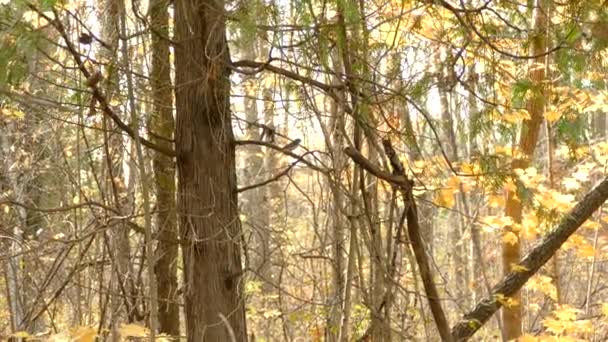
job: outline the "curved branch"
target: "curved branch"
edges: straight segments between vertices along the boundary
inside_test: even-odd
[[[329,85],[325,83],[301,75],[297,73],[271,64],[272,60],[271,58],[266,62],[262,62],[247,60],[242,60],[231,63],[230,67],[237,72],[242,73],[249,73],[251,72],[238,69],[241,67],[254,68],[254,72],[266,70],[276,73],[289,78],[318,88],[330,94],[333,89],[340,89],[343,87]]]
[[[325,168],[322,168],[303,158],[307,154],[311,153],[310,151],[303,155],[299,155],[290,151],[286,150],[282,147],[269,142],[254,140],[235,140],[234,144],[238,146],[245,145],[255,145],[268,147],[282,153],[299,160],[300,161],[309,167],[314,170],[325,174],[329,172],[329,170]]]
[[[243,192],[257,188],[268,184],[278,180],[282,177],[288,174],[290,170],[294,168],[300,161],[303,161],[305,156],[312,152],[308,152],[303,155],[299,157],[296,161],[292,163],[282,171],[278,173],[274,176],[264,181],[247,186],[241,188],[237,188],[236,192],[238,193]]]
[[[460,14],[461,10],[455,7],[444,0],[438,0],[437,3],[452,13],[460,23],[465,29],[469,28],[486,44],[493,50],[505,56],[510,57],[516,59],[536,59],[550,54],[564,47],[561,43],[548,50],[536,55],[517,55],[507,51],[501,49],[489,40],[488,37],[484,36],[475,25],[476,24],[467,22],[468,20],[468,12],[464,12],[467,17],[466,21]]]

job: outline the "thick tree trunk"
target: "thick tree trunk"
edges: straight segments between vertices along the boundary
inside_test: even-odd
[[[178,177],[178,212],[183,246],[186,325],[189,341],[246,341],[244,300],[242,296],[241,229],[237,211],[235,156],[229,101],[230,88],[228,66],[229,56],[225,33],[224,2],[211,0],[180,0],[175,3],[176,42],[176,146]]]
[[[155,272],[157,280],[158,314],[159,332],[174,336],[179,336],[179,312],[177,290],[177,262],[178,246],[176,242],[177,238],[177,229],[175,209],[175,164],[173,159],[158,152],[153,153],[153,163],[157,205],[156,230],[158,237],[156,256]],[[150,120],[150,130],[154,133],[151,138],[156,144],[164,146],[168,149],[172,149],[170,139],[173,134],[175,124],[172,111],[173,100],[172,95],[170,73],[169,31],[168,0],[153,0],[150,4],[151,24],[154,28],[152,35],[152,62],[151,83],[154,114]]]

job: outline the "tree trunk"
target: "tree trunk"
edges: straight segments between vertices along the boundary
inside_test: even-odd
[[[327,97],[327,110],[330,115],[328,124],[324,130],[324,134],[330,157],[328,162],[332,165],[335,173],[324,180],[331,191],[331,200],[328,206],[331,217],[331,228],[330,232],[332,265],[332,288],[329,297],[329,309],[325,339],[329,342],[340,342],[347,339],[350,316],[350,308],[344,307],[345,279],[345,248],[344,244],[346,223],[343,216],[344,194],[339,185],[339,180],[343,178],[346,165],[342,152],[345,142],[343,134],[345,127],[343,102],[345,93],[339,91],[336,95],[339,100]],[[342,66],[339,54],[334,53],[332,60],[334,70],[341,70]],[[332,76],[332,84],[339,85],[340,81],[337,76]]]
[[[23,230],[25,226],[25,222],[26,213],[24,208],[16,207],[15,211],[13,228],[11,232],[13,237],[8,244],[7,250],[10,256],[5,264],[5,280],[7,291],[6,297],[8,302],[11,322],[11,330],[15,332],[23,329],[22,324],[25,314],[24,301],[23,278],[21,266],[23,263],[22,247],[23,243]],[[15,162],[11,152],[11,147],[14,146],[10,132],[16,132],[15,124],[2,125],[2,133],[0,136],[0,155],[3,161],[2,178],[2,186],[0,189],[4,192],[12,192],[16,201],[23,202],[23,198],[22,191],[20,191],[15,172],[11,172],[10,168]],[[3,222],[9,222],[7,213],[3,218]]]
[[[534,153],[543,118],[545,99],[543,82],[545,78],[545,68],[541,65],[545,63],[545,55],[533,60],[530,73],[530,78],[534,85],[532,96],[528,101],[527,108],[531,119],[523,121],[519,145],[520,157],[513,160],[511,170],[527,168]],[[522,333],[522,317],[521,294],[517,292],[512,294],[513,305],[503,308],[504,334],[507,340],[517,339]],[[546,12],[546,0],[537,0],[536,3],[532,42],[531,55],[540,55],[546,51],[546,29],[547,21]],[[518,241],[514,243],[503,243],[503,252],[502,259],[504,276],[511,272],[511,267],[519,262],[520,256],[520,245]],[[516,192],[507,190],[505,215],[511,217],[516,224],[522,224],[522,203]],[[512,226],[506,226],[504,233],[512,233],[518,236],[518,232],[513,230]]]
[[[176,242],[177,238],[177,229],[175,209],[175,164],[173,159],[158,152],[153,152],[153,163],[157,206],[156,225],[156,232],[158,237],[155,270],[157,281],[158,314],[159,332],[174,336],[179,336],[179,312],[177,290],[177,262],[178,246]],[[173,100],[172,96],[170,72],[169,32],[168,0],[153,0],[150,4],[151,24],[154,29],[152,36],[152,65],[151,78],[152,98],[154,114],[150,120],[150,128],[153,142],[168,149],[172,148],[171,140],[175,125],[172,112]]]
[[[242,296],[241,230],[237,207],[234,138],[232,131],[229,101],[230,90],[228,66],[229,56],[225,33],[224,0],[182,0],[175,3],[175,32],[177,44],[175,49],[176,77],[176,147],[178,178],[178,212],[183,246],[186,326],[189,341],[246,341],[246,335],[244,300]]]
[[[112,292],[108,298],[111,304],[109,314],[111,341],[119,341],[118,325],[121,321],[125,320],[130,323],[140,319],[137,309],[137,288],[135,284],[133,266],[131,262],[131,250],[129,238],[129,227],[125,224],[119,223],[117,227],[109,231],[109,244],[113,250],[109,256],[112,264],[110,282],[109,286]],[[104,158],[106,170],[103,190],[109,203],[123,214],[128,212],[133,203],[127,190],[125,183],[123,161],[125,150],[122,133],[113,122],[104,115],[103,119]],[[112,48],[101,51],[103,55],[109,62],[106,69],[107,78],[104,87],[107,100],[110,101],[117,96],[119,80],[117,53],[119,45],[119,29],[122,3],[118,0],[105,0],[100,5],[99,14],[102,19],[101,30],[101,37]]]

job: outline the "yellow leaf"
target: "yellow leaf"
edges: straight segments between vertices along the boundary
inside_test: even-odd
[[[521,337],[519,340],[521,342],[536,342],[540,340],[538,338],[531,335],[528,335],[526,334],[522,336]]]
[[[94,342],[97,335],[97,332],[95,328],[91,327],[76,327],[71,330],[71,333],[72,341],[77,342]]]
[[[519,239],[515,233],[509,231],[504,234],[502,238],[503,242],[504,242],[513,246],[514,245],[516,245]]]
[[[435,197],[435,203],[439,206],[448,207],[446,208],[451,208],[453,207],[455,203],[454,196],[454,190],[450,188],[445,188],[447,189],[441,189],[437,194]]]
[[[569,237],[567,241],[563,244],[562,249],[567,250],[577,247],[577,248],[587,243],[585,239],[585,238],[578,234],[573,234],[573,235]]]
[[[508,308],[514,307],[519,305],[519,302],[516,300],[510,297],[507,297],[503,294],[499,294],[501,293],[495,295],[495,297],[496,301],[500,303],[504,306]]]
[[[549,318],[542,321],[543,325],[546,327],[547,331],[548,331],[556,335],[561,335],[566,329],[565,324],[562,322],[558,320]]]
[[[525,238],[530,239],[536,238],[536,237],[539,233],[539,228],[538,230],[539,225],[538,218],[533,214],[528,214],[523,217],[521,227],[522,225],[522,233]]]
[[[557,309],[553,311],[553,315],[558,319],[563,321],[565,320],[572,321],[576,320],[576,316],[577,314],[582,312],[581,310],[574,308],[567,304],[563,304],[565,305],[559,305]]]
[[[119,332],[120,336],[124,338],[127,337],[146,337],[148,334],[148,329],[140,325],[134,324],[122,324],[120,328],[119,327]]]
[[[537,275],[529,280],[527,284],[526,283],[526,288],[531,290],[538,291],[550,297],[552,300],[557,301],[557,290],[555,286],[552,281],[553,281],[551,277],[546,276],[542,275]]]
[[[264,317],[268,319],[271,318],[279,317],[281,314],[282,313],[278,310],[276,309],[269,309],[264,311],[263,316]]]
[[[511,179],[510,179],[506,181],[503,186],[505,190],[511,192],[515,193],[517,189],[517,187],[513,180]]]
[[[45,339],[45,342],[72,342],[72,338],[66,333],[64,332],[61,333],[52,335]]]
[[[545,111],[544,117],[545,115],[545,119],[550,123],[552,123],[558,120],[561,116],[561,114],[557,111],[551,110],[546,112]]]
[[[505,203],[504,196],[496,195],[489,195],[488,198],[488,205],[492,208],[498,208],[503,207]]]
[[[448,186],[454,189],[458,189],[461,183],[461,182],[458,176],[453,176],[449,178],[447,182]]]
[[[525,109],[521,109],[517,110],[502,114],[502,118],[503,120],[509,123],[516,123],[520,121],[521,120],[530,120],[531,117],[529,112]]]
[[[582,227],[594,230],[601,228],[601,226],[598,222],[592,221],[586,221],[582,226]]]
[[[478,163],[471,163],[463,162],[461,166],[461,169],[462,173],[470,175],[479,173],[480,169],[480,167]]]
[[[519,178],[526,187],[533,188],[537,186],[541,182],[545,180],[545,178],[543,175],[539,175],[535,167],[530,167],[524,170],[522,169],[515,169],[515,173],[517,174]]]
[[[410,165],[409,166],[410,170],[415,174],[424,174],[428,169],[426,166],[426,162],[423,160],[415,160],[417,161],[410,162],[406,161],[406,163]]]
[[[522,265],[516,264],[512,264],[511,266],[511,270],[515,272],[520,272],[518,273],[529,271],[529,269]]]
[[[482,218],[481,217],[481,222],[485,225],[481,227],[484,231],[491,232],[495,230],[501,229],[507,226],[513,225],[513,219],[508,216],[487,216]]]
[[[14,109],[2,108],[4,109],[0,109],[0,114],[1,114],[10,118],[19,119],[23,119],[25,115],[26,114],[22,111],[18,109]]]
[[[19,331],[12,334],[13,337],[20,338],[27,338],[31,337],[31,335],[25,331]]]
[[[565,212],[569,210],[571,206],[573,206],[575,197],[570,194],[564,194],[560,192],[553,190],[545,188],[541,186],[537,188],[539,189],[538,193],[536,193],[534,197],[537,202],[541,205],[545,207],[550,210],[556,210],[561,212]]]
[[[585,244],[581,246],[577,248],[577,250],[580,255],[586,257],[594,257],[595,255],[595,249],[589,244]]]

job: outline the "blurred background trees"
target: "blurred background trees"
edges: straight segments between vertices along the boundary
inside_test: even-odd
[[[527,273],[519,260],[565,219],[570,209],[604,178],[608,159],[606,66],[608,41],[608,14],[602,1],[351,1],[288,1],[152,0],[148,1],[0,0],[0,229],[1,259],[0,336],[90,340],[95,336],[117,341],[129,336],[154,336],[165,339],[280,341],[429,341],[441,339],[437,310],[445,316],[444,328],[454,326],[488,295],[503,309],[477,330],[477,340],[573,338],[605,341],[608,301],[604,254],[608,224],[603,205],[568,239],[554,257],[510,297],[491,292],[505,275]],[[422,242],[411,238],[416,220]],[[437,296],[429,296],[429,283],[436,288]],[[418,220],[410,215],[414,200]],[[397,152],[392,160],[387,144]]]

